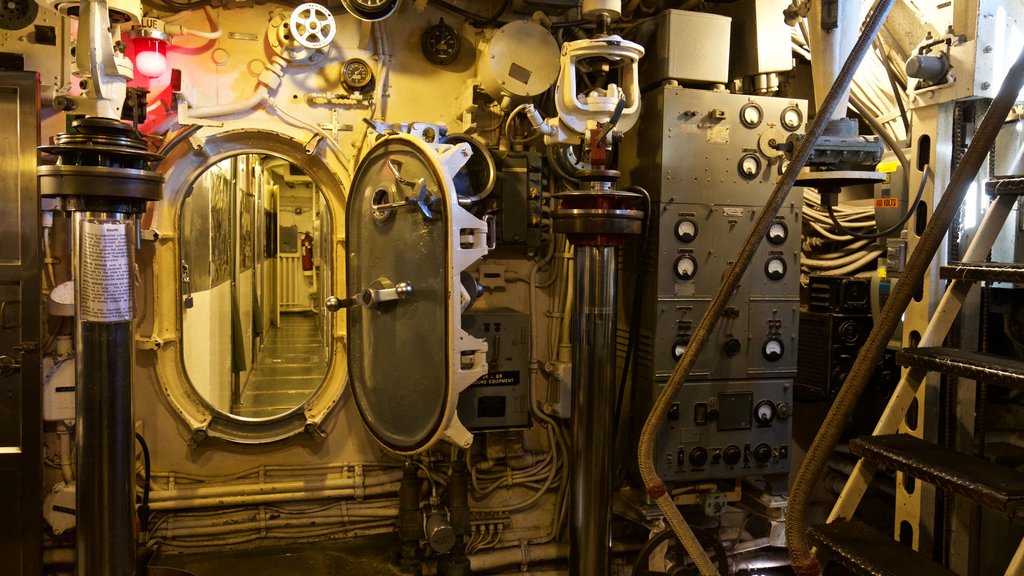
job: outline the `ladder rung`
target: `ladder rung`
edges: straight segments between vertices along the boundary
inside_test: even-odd
[[[955,262],[949,265],[940,267],[940,276],[945,279],[950,279],[974,281],[1005,282],[1024,282],[1024,264],[988,262],[977,262],[973,263],[961,262]]]
[[[992,384],[1024,390],[1024,362],[978,352],[971,352],[943,347],[929,347],[925,348],[904,349],[896,353],[896,362],[902,366],[922,368]]]
[[[920,553],[881,534],[864,523],[854,520],[847,521],[839,520],[829,524],[812,526],[808,532],[809,541],[820,550],[827,551],[832,559],[857,576],[957,576],[953,572]]]
[[[977,457],[939,446],[912,436],[901,434],[897,435],[871,436],[854,439],[849,443],[852,452],[866,459],[881,463],[913,477],[966,497],[1012,516],[1024,516],[1024,474]]]
[[[1024,194],[1024,176],[1003,176],[999,177],[993,177],[985,182],[985,190],[987,194],[992,196],[1001,195],[1017,195]]]

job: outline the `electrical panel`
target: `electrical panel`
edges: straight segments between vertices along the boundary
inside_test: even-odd
[[[795,384],[798,399],[805,400],[833,399],[838,393],[851,370],[857,356],[873,327],[873,317],[871,313],[871,283],[868,279],[842,276],[811,276],[808,290],[808,307],[800,313],[800,330],[804,335],[800,342],[798,357],[798,372]],[[886,351],[873,376],[864,403],[887,400],[901,376],[892,351]]]
[[[624,259],[626,279],[644,275],[636,373],[640,411],[645,414],[686,349],[704,313],[730,268],[786,164],[776,146],[804,127],[805,101],[714,92],[665,85],[645,94],[640,124],[627,135],[619,151],[625,183],[644,187],[652,197],[651,233],[646,259]],[[802,191],[796,188],[782,206],[675,402],[678,406],[664,425],[657,452],[663,477],[677,482],[754,476],[786,476],[789,464],[790,418],[800,322],[799,282]],[[771,419],[758,425],[757,416],[771,407]]]
[[[544,201],[542,190],[542,159],[539,153],[533,152],[493,151],[496,167],[496,193],[487,198],[486,211],[496,214],[497,240],[498,245],[504,247],[522,247],[528,249],[535,249],[541,246],[541,224]]]
[[[773,477],[772,488],[776,491],[786,485],[785,476],[789,470],[791,417],[792,412],[791,385],[789,380],[688,382],[670,408],[666,424],[661,431],[659,441],[660,452],[655,452],[659,474],[665,481],[690,481],[734,478],[755,475]],[[655,383],[655,390],[660,392],[665,381]]]
[[[530,423],[529,390],[530,324],[528,315],[509,309],[469,311],[463,316],[463,328],[473,336],[488,341],[488,373],[460,394],[458,407],[459,420],[471,431],[479,431],[528,427]]]

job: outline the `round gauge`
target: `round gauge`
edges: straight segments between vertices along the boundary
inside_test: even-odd
[[[682,357],[686,350],[688,344],[688,340],[684,339],[678,339],[673,346],[672,355],[674,360],[678,361]]]
[[[780,280],[785,276],[787,268],[785,260],[780,256],[771,256],[767,261],[765,265],[765,273],[770,280],[776,281]]]
[[[452,63],[458,55],[461,45],[461,41],[457,31],[449,25],[441,18],[438,24],[432,26],[425,31],[421,38],[421,49],[427,60],[437,65],[446,65]]]
[[[778,361],[784,355],[784,346],[782,341],[777,337],[771,337],[763,343],[762,353],[765,359],[772,362]]]
[[[803,122],[803,114],[799,108],[795,106],[789,106],[783,110],[780,119],[782,127],[788,131],[793,132],[800,128]]]
[[[675,262],[675,274],[680,280],[688,281],[693,279],[697,271],[697,261],[691,254],[684,254],[677,258]]]
[[[698,232],[698,228],[696,222],[689,218],[683,218],[676,223],[675,230],[675,235],[680,242],[689,243],[696,239]]]
[[[770,424],[776,418],[776,408],[774,403],[769,400],[762,400],[754,407],[754,417],[756,422],[760,425],[765,426]]]
[[[748,128],[755,128],[763,121],[763,109],[757,104],[752,102],[743,106],[740,111],[740,120],[743,125]]]
[[[343,5],[347,11],[357,18],[366,21],[377,21],[386,18],[392,14],[398,7],[400,0],[341,0]]]
[[[756,154],[746,154],[740,158],[738,165],[738,170],[741,177],[747,180],[752,180],[756,178],[761,171],[762,161]]]
[[[371,86],[373,79],[373,75],[370,66],[365,60],[354,58],[344,62],[342,69],[342,80],[345,86],[351,90],[358,92],[366,89]]]
[[[772,244],[777,245],[783,244],[788,239],[788,228],[784,221],[775,221],[770,225],[766,235],[767,240]]]

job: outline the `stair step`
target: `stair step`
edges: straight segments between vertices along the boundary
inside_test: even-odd
[[[904,349],[896,353],[896,361],[900,366],[916,367],[984,382],[1024,390],[1024,362],[983,353],[965,351],[943,347],[927,347],[923,348]]]
[[[985,190],[987,194],[992,196],[1001,195],[1019,195],[1024,194],[1024,176],[1003,176],[999,177],[993,177],[985,182]]]
[[[920,553],[883,535],[864,523],[854,520],[847,521],[838,520],[830,524],[812,526],[808,532],[809,541],[820,550],[827,551],[834,562],[838,563],[857,576],[957,576],[953,572]]]
[[[993,262],[955,262],[940,268],[940,276],[945,279],[952,279],[974,281],[1024,283],[1024,264]]]
[[[933,484],[945,490],[965,496],[979,503],[1013,516],[1024,516],[1024,475],[987,460],[936,445],[909,435],[885,435],[858,438],[851,441],[849,445],[852,452],[866,459],[881,463],[916,478]]]

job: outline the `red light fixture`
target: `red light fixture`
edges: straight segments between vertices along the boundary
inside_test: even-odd
[[[151,78],[157,78],[163,75],[167,68],[167,46],[172,36],[155,27],[143,26],[133,28],[129,34],[129,40],[134,52],[134,63],[136,71],[141,75]]]

